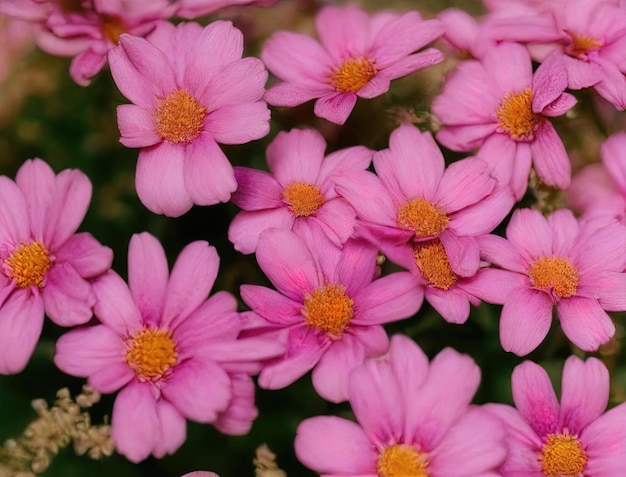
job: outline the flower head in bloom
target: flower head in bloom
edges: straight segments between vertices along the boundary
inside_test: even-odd
[[[85,323],[91,319],[95,297],[90,280],[110,269],[113,256],[112,251],[98,243],[90,233],[75,233],[85,215],[91,196],[91,185],[87,177],[78,170],[64,170],[57,176],[43,160],[27,160],[18,171],[15,182],[4,176],[0,177],[0,374],[17,373],[25,367],[37,343],[43,327],[44,313],[58,325],[73,326]]]
[[[533,75],[531,57],[522,45],[508,43],[487,49],[479,60],[472,60],[461,62],[448,78],[443,91],[433,102],[433,111],[442,123],[443,127],[437,135],[437,139],[448,148],[458,151],[468,151],[481,147],[477,156],[491,164],[497,177],[503,182],[510,184],[518,201],[526,191],[529,173],[532,164],[538,175],[546,184],[563,189],[569,185],[571,178],[571,166],[564,146],[548,117],[563,115],[577,102],[573,96],[563,92],[567,85],[567,74],[560,58],[554,55],[545,61]]]
[[[283,227],[298,233],[303,229],[317,229],[336,245],[341,246],[353,233],[356,220],[356,212],[335,190],[335,183],[366,169],[370,163],[373,151],[361,146],[341,150],[324,157],[325,141],[316,130],[293,130],[288,132],[280,132],[267,149],[267,160],[270,173],[243,167],[234,168],[239,189],[232,195],[232,201],[244,210],[234,218],[229,229],[229,238],[242,253],[251,253],[255,251],[259,236],[263,230],[273,227]]]
[[[417,345],[405,336],[397,335],[392,337],[389,351],[383,357],[369,359],[350,374],[348,387],[350,403],[357,422],[334,416],[321,416],[308,419],[299,424],[295,441],[296,456],[304,465],[326,476],[397,477],[493,477],[505,456],[504,427],[483,408],[469,405],[480,381],[480,370],[469,356],[460,354],[450,348],[443,349],[431,362]]]
[[[261,319],[256,323],[253,333],[281,338],[286,334],[287,348],[284,356],[266,364],[259,376],[259,386],[268,389],[277,389],[287,386],[313,368],[313,384],[317,392],[327,400],[338,402],[347,399],[347,376],[354,367],[362,363],[365,357],[380,355],[388,348],[388,338],[381,324],[406,318],[416,313],[422,303],[423,295],[409,272],[398,272],[377,279],[376,248],[361,240],[348,241],[340,250],[321,236],[311,235],[305,240],[288,230],[275,228],[266,230],[260,237],[256,255],[259,266],[278,290],[252,285],[241,285],[241,294],[244,301]]]
[[[182,250],[170,275],[163,247],[153,236],[146,233],[133,236],[129,245],[128,285],[113,271],[99,278],[94,285],[97,301],[94,311],[101,324],[74,330],[62,336],[57,343],[55,362],[60,369],[69,374],[87,378],[93,388],[103,393],[109,393],[119,390],[112,412],[112,436],[118,451],[134,462],[140,461],[152,454],[158,457],[174,452],[186,438],[186,419],[214,424],[220,431],[231,434],[246,434],[257,413],[254,403],[254,385],[249,375],[258,372],[260,360],[275,356],[284,350],[281,345],[254,338],[245,340],[238,339],[241,326],[236,299],[227,292],[219,292],[206,299],[217,275],[219,259],[214,248],[203,241],[192,242]]]
[[[516,408],[501,404],[489,404],[484,407],[500,418],[507,428],[507,459],[499,470],[503,477],[531,476],[535,477],[600,477],[621,475],[626,464],[626,405],[622,404],[604,413],[609,396],[609,372],[601,361],[595,358],[590,358],[584,361],[574,355],[566,360],[563,371],[560,404],[557,399],[549,377],[545,370],[533,362],[525,361],[514,369],[512,379],[512,393]]]
[[[519,209],[513,214],[506,231],[506,239],[495,235],[487,235],[479,238],[481,256],[501,269],[484,270],[482,276],[485,301],[503,304],[500,325],[500,338],[503,348],[518,355],[525,355],[535,349],[546,336],[551,325],[554,307],[565,336],[584,351],[595,351],[615,334],[615,326],[606,311],[626,311],[626,274],[622,273],[626,265],[626,258],[623,252],[626,244],[623,227],[615,222],[598,226],[591,222],[578,222],[570,210],[562,209],[545,218],[537,210]]]
[[[320,11],[316,18],[316,25],[322,45],[308,36],[282,31],[275,33],[264,46],[261,57],[267,66],[282,82],[271,87],[266,94],[267,103],[278,106],[296,106],[318,97],[314,109],[316,115],[338,124],[343,124],[351,113],[358,97],[373,98],[388,91],[391,80],[407,75],[422,68],[441,62],[444,58],[439,51],[431,48],[418,53],[414,53],[441,35],[445,29],[438,20],[422,20],[416,11],[401,15],[385,12],[370,16],[362,10],[353,6],[341,7],[327,6]]]
[[[216,21],[204,28],[195,23],[184,23],[177,26],[164,22],[146,39],[129,35],[120,36],[120,46],[110,52],[109,57],[112,75],[120,91],[134,103],[118,107],[118,121],[123,145],[140,148],[136,174],[136,187],[139,198],[150,211],[176,217],[189,210],[193,204],[208,205],[227,201],[237,186],[232,166],[217,143],[240,144],[262,137],[269,131],[269,111],[262,97],[267,74],[261,61],[255,58],[242,58],[243,36],[230,22]]]
[[[488,233],[509,213],[514,201],[508,188],[498,188],[497,180],[488,173],[488,164],[473,157],[453,163],[446,170],[443,156],[430,134],[421,132],[412,125],[403,125],[391,133],[389,149],[376,152],[373,161],[377,176],[366,170],[352,180],[342,181],[337,187],[339,192],[356,210],[362,225],[357,232],[374,243],[393,261],[411,270],[419,276],[427,299],[449,322],[462,323],[468,318],[470,301],[477,303],[476,299],[470,296],[459,287],[466,278],[472,277],[479,271],[480,259],[478,245],[474,236]]]

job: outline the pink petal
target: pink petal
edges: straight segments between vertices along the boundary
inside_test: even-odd
[[[105,367],[100,367],[88,376],[88,382],[90,386],[102,393],[111,393],[120,389],[130,382],[135,377],[134,373],[125,362],[119,362],[119,352],[117,354],[118,362],[117,362]]]
[[[469,316],[470,310],[469,296],[457,287],[453,287],[447,290],[443,290],[435,287],[427,287],[425,290],[425,298],[438,313],[449,323],[454,323],[461,324],[466,322]]]
[[[527,275],[527,263],[520,258],[518,250],[513,243],[499,236],[490,234],[477,237],[481,258],[502,268],[522,274]]]
[[[532,87],[532,109],[534,113],[540,113],[549,105],[558,100],[566,88],[568,82],[567,73],[563,59],[563,55],[555,50],[545,58],[533,76]]]
[[[144,321],[152,326],[158,326],[161,318],[169,274],[169,270],[166,256],[162,246],[156,238],[145,231],[144,233],[133,235],[129,243],[128,262],[128,285],[134,302],[139,310]]]
[[[332,93],[321,97],[314,103],[314,114],[319,117],[339,125],[343,125],[352,111],[356,103],[357,95],[353,93]]]
[[[467,292],[479,298],[484,301],[495,304],[502,304],[506,302],[510,294],[517,288],[522,287],[528,283],[523,275],[493,268],[483,268],[472,278],[463,280],[458,286]]]
[[[515,404],[519,412],[525,420],[541,438],[557,431],[559,416],[559,405],[551,382],[545,370],[531,361],[525,361],[514,369],[512,376],[512,391]]]
[[[234,170],[237,183],[237,190],[231,195],[231,201],[239,207],[247,211],[253,211],[280,207],[284,205],[282,194],[282,188],[271,174],[264,171],[243,167],[235,167]]]
[[[289,230],[293,229],[295,218],[293,214],[286,206],[274,209],[258,211],[243,211],[236,215],[229,225],[228,234],[228,239],[233,243],[235,250],[245,254],[250,254],[255,252],[257,248],[259,237],[264,230],[272,228],[279,228]]]
[[[231,379],[221,366],[211,361],[192,358],[176,366],[170,376],[164,383],[162,390],[163,396],[176,407],[179,412],[187,418],[198,422],[209,423],[215,420],[218,414],[226,409],[231,398]]]
[[[102,69],[106,63],[107,59],[106,53],[94,51],[94,49],[89,48],[74,57],[70,65],[70,75],[77,84],[81,86],[88,86],[92,78],[96,76]]]
[[[89,282],[82,278],[72,266],[66,263],[59,263],[54,265],[46,277],[46,283],[42,294],[46,313],[52,321],[61,326],[74,326],[87,323],[92,318],[92,308],[96,302],[96,297]]]
[[[589,476],[618,475],[623,471],[624,459],[624,436],[623,423],[626,416],[626,406],[622,403],[602,415],[583,430],[580,436],[580,440],[585,443],[585,451],[588,458],[585,470]]]
[[[380,179],[374,174],[368,171],[363,171],[362,173],[353,175],[350,179],[343,180],[337,184],[336,188],[338,193],[348,201],[356,211],[358,217],[368,222],[395,227],[396,225],[397,208],[390,197],[391,191],[387,191]]]
[[[482,119],[487,123],[453,126],[448,126],[441,129],[436,135],[437,140],[446,147],[454,151],[470,151],[479,147],[489,138],[494,136],[498,127],[496,122],[493,122]]]
[[[610,174],[611,178],[615,181],[621,190],[626,190],[626,154],[625,150],[626,142],[626,132],[620,131],[607,138],[601,145],[601,151],[602,161],[606,169]]]
[[[608,342],[615,335],[615,326],[611,319],[601,307],[597,300],[574,296],[574,297],[563,299],[557,305],[557,313],[563,330],[568,339],[585,351],[596,351],[600,345]]]
[[[369,99],[374,98],[383,94],[389,90],[390,86],[390,80],[383,78],[379,73],[372,78],[360,89],[355,93],[359,97]]]
[[[549,117],[557,117],[563,115],[576,105],[577,101],[576,97],[568,93],[562,93],[558,98],[548,105],[541,110],[541,115]]]
[[[429,361],[426,355],[422,350],[413,340],[402,334],[396,334],[391,337],[388,354],[392,367],[396,376],[403,377],[398,383],[402,395],[409,397],[418,395],[428,375],[429,365]],[[404,435],[409,435],[413,432],[412,425],[415,423],[407,420]]]
[[[577,90],[593,86],[601,81],[603,76],[602,70],[597,64],[581,60],[565,55],[563,57],[563,62],[567,70],[568,78],[568,86],[570,89]]]
[[[163,140],[156,132],[154,112],[152,108],[148,109],[137,106],[133,104],[125,104],[117,107],[117,117],[119,130],[121,135],[120,142],[127,147],[145,147],[155,145]]]
[[[449,225],[458,235],[465,235],[476,236],[491,232],[498,226],[511,211],[515,203],[515,198],[509,187],[502,187],[495,191],[483,200],[468,207],[454,214],[451,218]]]
[[[551,123],[545,121],[538,132],[535,141],[530,145],[533,155],[533,165],[538,175],[546,184],[554,186],[560,189],[566,189],[569,185],[571,181],[571,165],[566,151],[562,142]]]
[[[449,214],[460,210],[476,203],[482,199],[486,198],[494,189],[496,182],[490,175],[488,170],[489,166],[486,162],[472,158],[451,163],[447,168],[444,173],[434,199],[435,203]]]
[[[553,302],[549,295],[541,291],[532,290],[525,287],[511,291],[503,307],[500,322],[500,340],[503,348],[520,356],[524,356],[534,350],[543,340],[549,331],[552,319]]]
[[[548,256],[552,256],[552,234],[547,221],[538,211],[530,209],[517,209],[512,216],[506,231],[507,239],[517,248],[524,258],[531,257]]]
[[[303,181],[315,185],[323,162],[326,145],[324,138],[320,133],[312,129],[294,129],[288,132],[280,131],[268,147],[266,155],[269,169],[281,186],[285,187],[294,182],[299,182]]]
[[[103,324],[110,328],[120,337],[126,337],[130,336],[143,327],[142,318],[138,309],[126,284],[119,275],[113,271],[109,271],[94,282],[93,289],[97,299],[94,309],[94,313]]]
[[[15,181],[22,193],[25,201],[32,234],[36,237],[43,237],[46,214],[53,197],[56,185],[56,177],[51,167],[45,162],[40,159],[29,159],[20,168],[17,173]]]
[[[221,69],[222,66],[241,59],[243,52],[244,44],[244,40],[242,32],[238,29],[229,21],[215,21],[204,27],[192,48],[187,51],[191,54],[188,59],[189,65],[193,72],[207,71],[207,67]],[[205,53],[208,51],[212,52],[209,58]],[[182,34],[178,37],[185,37]]]
[[[232,397],[228,407],[218,418],[213,424],[220,432],[231,435],[244,435],[249,432],[253,421],[258,416],[258,411],[254,405],[254,397],[255,387],[254,383],[250,377],[244,374],[231,375],[232,387]]]
[[[265,101],[269,104],[274,106],[289,107],[293,107],[298,106],[311,100],[322,96],[328,93],[327,88],[321,86],[315,89],[309,89],[296,84],[288,83],[277,83],[268,88],[264,96]]]
[[[93,278],[107,271],[111,266],[113,258],[113,251],[108,247],[101,245],[90,233],[85,232],[72,235],[55,253],[57,263],[68,262],[82,278]]]
[[[186,441],[187,428],[185,419],[176,409],[173,405],[164,400],[158,400],[156,408],[159,426],[158,433],[152,454],[157,458],[161,458],[167,454],[172,454]]]
[[[222,144],[243,144],[266,136],[269,132],[269,126],[270,112],[264,100],[249,103],[225,105],[210,113],[205,120],[205,128],[212,136],[215,141]]]
[[[362,146],[354,146],[333,152],[323,159],[318,176],[318,184],[324,184],[329,181],[336,182],[346,179],[350,181],[349,177],[353,174],[358,173],[368,168],[371,162],[374,151]]]
[[[345,58],[353,58],[363,56],[369,46],[370,38],[370,19],[366,12],[354,6],[348,6],[343,8],[330,6],[321,10],[317,15],[315,21],[316,27],[323,46],[336,63],[340,64]]]
[[[600,65],[602,70],[603,78],[600,82],[595,84],[594,87],[597,92],[617,108],[621,110],[626,109],[626,79],[623,72],[614,64],[608,61],[602,61]]]
[[[598,289],[599,301],[601,308],[607,311],[619,311],[626,310],[626,273],[606,273],[599,279],[594,281],[594,288]]]
[[[567,209],[561,209],[554,212],[547,218],[548,224],[552,230],[553,248],[553,254],[557,256],[566,256],[571,255],[571,250],[578,237],[580,228],[577,220],[571,210]]]
[[[139,153],[135,181],[137,193],[142,203],[151,211],[158,214],[164,214],[171,217],[177,217],[188,211],[193,206],[193,201],[186,189],[183,175],[184,149],[181,145],[177,145],[166,142],[147,148],[143,148]]]
[[[504,43],[495,48],[487,49],[483,58],[484,69],[492,75],[493,84],[497,86],[500,91],[494,91],[491,93],[497,96],[499,92],[502,96],[510,92],[517,93],[523,91],[531,86],[532,72],[532,63],[526,47],[520,44],[512,43]]]
[[[0,348],[2,352],[0,356],[0,374],[13,374],[21,372],[26,366],[36,346],[42,330],[44,316],[43,301],[39,296],[30,294],[27,290],[22,291],[15,291],[0,308]]]
[[[309,220],[296,220],[294,231],[303,224],[311,226],[317,226],[332,243],[340,248],[353,235],[356,222],[356,212],[348,202],[341,198],[326,201],[321,208],[317,211],[315,216],[309,218]]]
[[[375,474],[377,456],[367,436],[358,424],[335,416],[320,416],[304,420],[298,427],[294,445],[297,457],[304,465],[322,474],[341,475]]]
[[[450,265],[453,271],[461,277],[469,277],[473,276],[477,273],[480,263],[480,253],[478,243],[474,237],[466,236],[459,236],[448,230],[444,230],[439,237],[449,260]]]
[[[243,301],[254,311],[270,323],[283,326],[294,324],[301,322],[302,318],[301,311],[303,306],[302,302],[295,301],[276,291],[265,287],[254,285],[242,285],[240,291]]]

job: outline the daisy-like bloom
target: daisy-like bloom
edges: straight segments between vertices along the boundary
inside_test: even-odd
[[[204,28],[195,23],[185,23],[175,26],[163,21],[150,36],[150,40],[130,35],[120,36],[120,46],[110,51],[109,58],[112,75],[120,91],[135,104],[118,106],[118,121],[123,145],[140,148],[136,174],[136,189],[141,202],[153,212],[177,217],[189,210],[193,204],[208,205],[228,201],[237,186],[232,166],[217,144],[241,144],[265,136],[269,130],[269,111],[262,97],[267,74],[261,61],[255,58],[242,58],[244,35],[229,22],[216,21]]]
[[[598,226],[592,222],[578,222],[571,211],[564,209],[555,212],[545,219],[537,210],[519,209],[513,214],[506,231],[506,239],[495,235],[487,235],[479,238],[481,256],[501,269],[485,269],[480,277],[481,298],[489,302],[503,304],[500,325],[500,339],[504,349],[521,356],[532,352],[546,336],[551,325],[554,307],[565,335],[576,345],[586,351],[596,351],[601,344],[608,342],[615,332],[615,326],[606,311],[626,311],[626,274],[622,273],[626,265],[624,250],[626,239],[622,226],[615,222]]]
[[[418,53],[414,53],[440,36],[445,31],[439,20],[422,20],[419,14],[414,11],[400,15],[388,12],[377,13],[370,17],[366,12],[354,6],[339,7],[327,6],[320,11],[316,18],[316,25],[322,45],[305,35],[281,31],[274,34],[265,45],[261,56],[270,71],[283,81],[268,89],[265,97],[269,104],[277,106],[296,106],[318,97],[314,107],[314,114],[337,124],[343,124],[351,113],[358,97],[369,99],[380,95],[389,90],[390,81],[442,61],[444,56],[437,50],[430,48]]]
[[[95,299],[91,280],[110,269],[113,255],[110,249],[101,245],[90,233],[75,233],[85,215],[91,196],[92,189],[88,177],[78,170],[65,170],[57,175],[43,160],[27,160],[18,171],[15,182],[4,176],[0,177],[0,375],[20,372],[26,365],[37,343],[43,327],[44,313],[59,326],[74,326],[83,324],[90,320]]]
[[[548,117],[563,115],[577,102],[573,96],[563,92],[567,85],[567,74],[560,58],[555,55],[545,61],[533,75],[531,57],[522,45],[508,43],[487,49],[479,60],[471,60],[460,63],[447,79],[443,92],[433,101],[433,111],[442,123],[443,127],[437,135],[437,139],[448,148],[457,151],[470,151],[480,146],[478,157],[490,163],[496,175],[502,182],[510,184],[518,201],[526,191],[531,163],[541,179],[549,185],[562,189],[569,185],[571,178],[571,166],[564,146]]]
[[[234,168],[239,189],[232,195],[232,201],[243,209],[231,222],[228,234],[236,249],[246,254],[255,252],[260,233],[268,228],[279,227],[290,229],[297,233],[305,229],[317,229],[336,245],[341,246],[353,233],[356,220],[356,212],[335,190],[335,181],[347,180],[357,172],[365,170],[370,164],[373,151],[361,146],[344,149],[324,157],[326,145],[322,135],[314,130],[295,130],[288,132],[280,132],[267,149],[267,161],[270,173],[243,167]]]
[[[403,125],[391,133],[389,149],[375,153],[373,161],[377,176],[365,170],[353,180],[342,181],[336,188],[356,210],[362,225],[357,232],[374,243],[393,261],[411,270],[420,277],[421,287],[425,287],[425,297],[447,321],[463,323],[469,315],[469,302],[477,303],[476,299],[461,289],[463,278],[473,277],[479,271],[480,261],[478,244],[475,237],[492,231],[509,212],[514,202],[511,192],[506,188],[499,188],[496,179],[489,174],[487,163],[474,158],[465,159],[452,164],[446,170],[443,155],[429,133],[422,133],[412,125]]]
[[[67,374],[87,378],[93,388],[103,393],[110,393],[119,390],[112,412],[112,436],[118,452],[137,463],[152,454],[158,457],[174,452],[184,442],[186,435],[186,419],[215,425],[220,431],[230,434],[246,434],[257,414],[254,404],[254,385],[249,375],[258,372],[260,360],[275,356],[285,351],[281,344],[254,338],[239,340],[241,324],[236,299],[228,292],[219,292],[207,299],[218,272],[219,259],[214,248],[203,241],[192,242],[183,249],[169,275],[165,253],[160,243],[151,235],[145,233],[132,236],[129,248],[128,261],[129,285],[112,270],[94,283],[97,302],[94,311],[101,324],[74,330],[58,339],[54,361]]]
[[[595,358],[590,358],[584,361],[574,355],[567,359],[563,370],[560,403],[557,399],[549,377],[545,370],[533,362],[525,361],[514,369],[512,377],[513,400],[517,409],[504,404],[489,404],[484,407],[501,419],[507,429],[506,443],[508,448],[507,459],[499,470],[503,477],[601,477],[621,475],[626,464],[626,405],[622,404],[604,413],[609,397],[609,372],[601,361]]]
[[[469,356],[460,354],[451,348],[444,349],[431,362],[417,345],[404,335],[393,336],[388,353],[381,358],[368,360],[352,372],[349,379],[349,399],[357,423],[335,416],[321,416],[307,419],[299,425],[295,442],[296,455],[303,464],[325,476],[394,477],[494,477],[505,456],[504,427],[482,407],[469,405],[480,381],[480,370]]]
[[[322,236],[311,235],[305,240],[288,230],[275,228],[264,231],[259,240],[256,257],[260,267],[278,290],[254,285],[241,285],[241,295],[244,301],[262,320],[255,324],[254,334],[281,337],[286,335],[287,347],[285,355],[266,364],[259,376],[259,386],[268,389],[278,389],[287,386],[313,368],[312,380],[316,391],[327,400],[337,402],[347,399],[347,378],[350,371],[367,357],[380,355],[386,351],[389,341],[381,324],[406,318],[415,314],[421,305],[423,296],[409,272],[397,272],[381,278],[375,278],[379,273],[376,262],[377,252],[375,247],[361,240],[348,241],[341,250],[331,244]]]

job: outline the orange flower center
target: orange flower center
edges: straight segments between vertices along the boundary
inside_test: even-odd
[[[353,309],[354,301],[346,295],[345,288],[341,285],[325,285],[318,288],[305,297],[304,304],[302,312],[309,326],[315,327],[322,330],[337,336],[341,334],[349,323],[354,313]]]
[[[444,230],[449,222],[448,216],[434,205],[426,200],[421,198],[416,198],[404,204],[399,208],[396,220],[399,226],[405,229],[414,231],[417,237],[421,237],[436,236]]]
[[[377,71],[374,65],[375,61],[368,58],[361,57],[345,59],[339,67],[334,69],[330,78],[330,83],[335,90],[340,93],[356,93],[371,79],[376,75]]]
[[[104,15],[100,15],[100,28],[103,35],[108,41],[118,46],[119,40],[119,36],[127,31],[126,25],[122,21],[121,19],[115,16],[103,14]]]
[[[157,134],[164,140],[174,143],[178,143],[183,142],[188,143],[196,139],[200,134],[203,128],[204,120],[207,114],[207,108],[200,103],[197,99],[188,92],[183,90],[176,90],[161,100],[156,108],[155,119]]]
[[[315,213],[323,204],[323,197],[321,191],[316,187],[308,183],[302,182],[298,182],[288,185],[283,191],[283,198],[289,205],[289,209],[298,217],[309,216]]]
[[[10,279],[15,280],[16,287],[27,288],[32,286],[43,287],[45,284],[46,273],[51,269],[52,263],[49,252],[41,242],[36,241],[26,245],[20,245],[8,258],[4,259],[5,271]]]
[[[579,58],[584,55],[586,55],[589,51],[600,48],[603,44],[601,42],[592,38],[583,36],[579,36],[570,34],[572,40],[572,44],[567,50],[569,55],[574,57]]]
[[[582,445],[577,437],[567,434],[550,434],[547,438],[539,457],[543,473],[547,477],[578,477],[583,475],[583,471],[587,462],[587,456]]]
[[[171,367],[177,364],[178,360],[178,356],[175,343],[172,338],[170,331],[163,330],[156,328],[145,328],[137,333],[129,340],[126,352],[126,362],[141,380],[156,380],[163,376]]]
[[[537,288],[551,288],[556,296],[563,298],[571,297],[576,293],[579,282],[579,274],[577,268],[567,259],[560,257],[541,257],[534,260],[531,264],[529,270],[529,277],[533,286]]]
[[[446,252],[442,244],[438,239],[430,241],[417,243],[413,245],[414,260],[421,275],[430,285],[440,289],[447,290],[452,287],[458,278],[452,269]]]
[[[537,114],[532,111],[532,94],[531,89],[527,89],[520,93],[509,93],[504,96],[496,113],[499,123],[499,128],[509,134],[511,138],[517,141],[526,141],[533,140],[536,127],[542,119],[541,115]]]
[[[410,445],[396,444],[388,447],[383,450],[380,455],[377,464],[377,471],[378,477],[429,477],[427,470],[428,462],[425,456]]]

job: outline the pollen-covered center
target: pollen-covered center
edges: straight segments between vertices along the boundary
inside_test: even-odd
[[[345,292],[345,288],[341,285],[325,285],[316,289],[309,295],[305,297],[304,304],[302,312],[309,326],[312,326],[335,335],[340,335],[349,323],[352,317],[354,312],[353,308],[354,302]]]
[[[587,54],[589,51],[597,49],[603,46],[601,42],[592,38],[584,36],[579,36],[570,34],[572,41],[572,43],[567,50],[567,53],[571,56],[578,58],[582,56]]]
[[[378,477],[430,477],[426,470],[428,463],[426,457],[413,447],[409,445],[399,444],[388,446],[383,450],[378,458],[377,467],[377,471]]]
[[[4,270],[6,275],[10,278],[14,280],[17,287],[24,288],[33,286],[42,287],[45,285],[45,281],[46,275],[51,268],[52,264],[49,252],[41,242],[36,241],[26,245],[21,245],[8,257],[4,259]]]
[[[170,331],[163,330],[156,328],[145,328],[133,336],[128,342],[128,347],[126,351],[126,362],[139,378],[145,380],[155,380],[161,377],[173,366],[177,364],[178,360],[178,354],[176,350],[176,346]]]
[[[375,76],[377,72],[374,60],[363,57],[351,58],[344,60],[340,66],[334,69],[330,78],[330,83],[337,92],[344,93],[356,93],[367,84],[367,82]]]
[[[532,285],[537,288],[548,288],[552,289],[555,295],[560,298],[565,298],[573,296],[576,293],[579,282],[579,274],[577,268],[567,259],[560,257],[541,257],[534,260],[531,264],[529,270],[529,277]]]
[[[517,141],[527,141],[534,140],[534,134],[536,127],[542,119],[541,115],[537,114],[532,111],[532,93],[531,89],[527,89],[520,93],[509,93],[504,96],[496,113],[497,118],[499,122],[499,128],[509,134],[511,138]]]
[[[196,139],[200,134],[203,128],[204,120],[207,114],[207,108],[200,103],[195,97],[185,90],[176,90],[160,101],[157,106],[155,116],[156,132],[163,139],[175,143],[185,142],[187,143]]]
[[[323,196],[320,190],[313,185],[305,182],[298,182],[288,185],[283,191],[283,200],[289,204],[289,209],[293,212],[296,217],[305,217],[313,214],[323,205]]]
[[[583,471],[587,462],[587,456],[581,442],[574,436],[567,434],[550,434],[547,438],[539,457],[543,473],[547,477],[578,477],[583,475]]]
[[[413,245],[413,252],[416,265],[419,270],[421,275],[430,285],[440,289],[447,290],[452,287],[459,277],[456,274],[452,269],[446,252],[442,243],[438,240],[417,243]]]
[[[119,44],[119,36],[127,31],[127,28],[123,21],[118,17],[111,15],[102,14],[100,17],[100,29],[105,39],[114,44],[117,45]]]
[[[408,201],[399,208],[396,220],[399,226],[405,229],[414,231],[417,237],[421,237],[436,236],[444,230],[449,222],[448,216],[434,205],[428,201],[422,198],[418,198]]]

